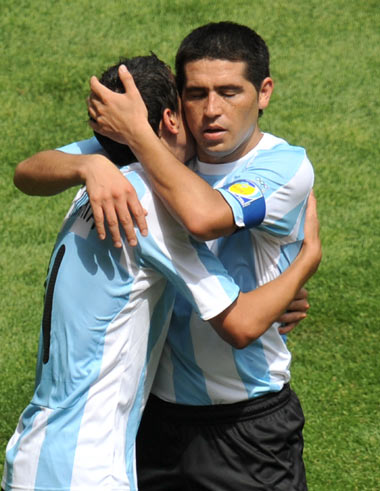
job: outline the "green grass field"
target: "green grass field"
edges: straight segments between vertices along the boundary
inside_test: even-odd
[[[1,284],[0,365],[0,440],[1,468],[6,444],[14,429],[20,413],[31,397],[46,269],[55,237],[74,190],[49,198],[27,197],[15,189],[12,181],[15,164],[37,151],[89,137],[85,100],[90,76],[101,72],[120,57],[147,53],[152,50],[172,65],[179,41],[194,27],[210,21],[231,20],[246,24],[258,31],[267,42],[271,51],[275,94],[261,122],[262,128],[306,148],[316,171],[315,189],[318,199],[325,259],[309,286],[311,308],[309,318],[289,337],[293,355],[293,385],[302,401],[307,421],[305,431],[305,456],[310,491],[380,490],[380,390],[379,239],[380,221],[378,172],[380,157],[378,134],[380,126],[380,8],[377,0],[305,0],[260,2],[237,0],[165,0],[141,1],[60,0],[54,1],[9,0],[0,5],[1,176],[0,180],[1,230],[0,280]]]

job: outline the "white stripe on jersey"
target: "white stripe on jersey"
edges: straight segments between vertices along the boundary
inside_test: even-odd
[[[22,420],[24,414],[21,415],[16,431],[9,442],[7,446],[6,452],[12,453],[14,445],[18,446],[16,455],[12,464],[12,471],[13,481],[18,483],[16,489],[23,489],[27,490],[31,489],[29,484],[35,482],[38,470],[40,451],[44,442],[48,419],[53,410],[47,408],[40,408],[40,411],[35,415],[30,431],[23,435],[24,427]],[[3,477],[2,487],[6,490],[6,485]],[[4,475],[5,477],[8,468],[4,468]]]

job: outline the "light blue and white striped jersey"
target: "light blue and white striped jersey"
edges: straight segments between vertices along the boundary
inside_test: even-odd
[[[313,185],[313,170],[303,148],[290,146],[285,141],[265,133],[258,145],[239,161],[223,164],[207,164],[197,161],[193,162],[193,169],[210,184],[219,189],[232,208],[236,224],[242,229],[231,236],[210,242],[209,247],[221,260],[242,291],[249,291],[275,278],[290,265],[296,256],[302,243],[304,214],[308,197]],[[261,337],[243,350],[236,350],[218,337],[209,324],[198,319],[189,303],[179,294],[176,301],[167,340],[153,386],[152,392],[162,399],[176,403],[195,405],[206,405],[236,402],[259,396],[271,391],[278,391],[289,381],[291,356],[286,346],[286,340],[278,333],[278,325],[274,325]]]
[[[132,248],[124,241],[121,249],[114,248],[109,234],[104,241],[99,240],[87,194],[84,188],[79,191],[67,215],[55,245],[48,271],[34,397],[20,417],[18,426],[7,447],[5,469],[2,485],[5,490],[64,491],[108,491],[137,489],[135,463],[135,438],[142,411],[149,393],[165,339],[176,291],[180,291],[204,320],[212,318],[228,307],[237,297],[239,289],[206,245],[193,241],[153,194],[140,165],[134,164],[122,170],[134,186],[143,207],[147,210],[148,237],[138,236],[138,247]],[[86,142],[73,148],[94,152],[97,148]]]

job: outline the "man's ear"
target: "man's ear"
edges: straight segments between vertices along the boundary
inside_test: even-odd
[[[177,113],[172,110],[168,108],[166,108],[163,113],[162,119],[160,125],[160,130],[166,130],[170,133],[174,135],[177,135],[179,131],[180,124],[179,123],[179,119]]]
[[[263,81],[261,85],[260,91],[258,97],[258,105],[259,109],[265,109],[269,104],[270,99],[274,88],[274,84],[273,80],[269,77],[266,77]]]

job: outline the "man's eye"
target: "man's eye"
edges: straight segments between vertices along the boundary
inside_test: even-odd
[[[234,91],[225,91],[220,94],[224,97],[228,97],[226,98],[232,97],[236,95],[236,92]]]
[[[196,100],[201,99],[205,97],[205,94],[200,92],[194,92],[186,94],[186,99],[189,100]]]

